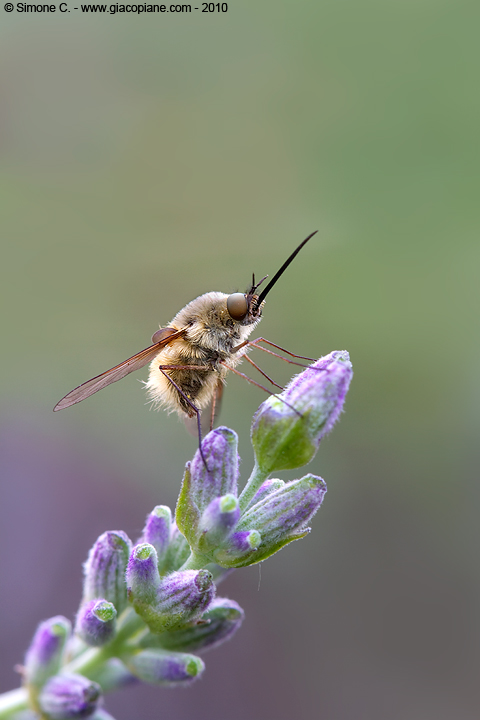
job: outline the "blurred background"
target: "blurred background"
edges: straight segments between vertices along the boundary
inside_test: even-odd
[[[228,0],[228,13],[132,15],[0,13],[1,280],[2,308],[0,563],[0,691],[17,686],[15,670],[39,621],[56,613],[73,617],[81,595],[81,565],[96,537],[105,530],[123,529],[135,540],[154,504],[175,504],[184,465],[197,446],[176,417],[149,411],[141,383],[146,369],[55,416],[51,407],[70,389],[147,346],[153,332],[191,299],[209,290],[244,291],[254,273],[271,275],[309,232],[319,229],[268,298],[260,334],[296,353],[313,356],[348,348],[355,372],[344,415],[307,470],[325,477],[329,491],[309,537],[288,547],[261,566],[238,571],[226,580],[220,592],[238,601],[247,612],[243,627],[231,642],[207,655],[205,677],[186,691],[141,687],[107,697],[106,707],[117,719],[275,720],[314,717],[331,720],[474,720],[480,704],[480,605],[478,444],[480,385],[478,378],[479,177],[478,6],[471,2],[271,1]],[[243,482],[251,470],[250,420],[264,393],[232,376],[225,393],[221,421],[239,432]],[[257,353],[256,360],[282,384],[291,376],[292,367]]]

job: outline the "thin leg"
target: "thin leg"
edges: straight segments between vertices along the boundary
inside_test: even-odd
[[[254,363],[248,355],[245,355],[244,358],[261,373],[270,383],[280,389],[283,389],[283,387],[272,380],[256,363]]]
[[[259,345],[256,345],[254,340],[249,345],[254,348],[259,349],[262,351],[274,356],[290,364],[304,368],[308,368],[310,366],[297,362],[293,361],[269,350]]]
[[[275,347],[292,356],[297,358],[309,360],[313,362],[315,361],[314,359],[296,355],[279,346],[269,342],[263,338],[258,338],[252,341],[245,341],[240,345],[234,348],[234,353],[244,347],[250,346],[259,349],[284,361],[290,364],[306,368],[307,365],[290,360],[255,343],[260,342],[263,341]]]
[[[263,390],[269,394],[269,395],[273,393],[269,390],[265,387],[247,376],[246,374],[242,373],[234,368],[231,367],[222,361],[221,360],[221,364],[223,365],[233,372],[237,375],[243,378],[252,384]]]
[[[210,426],[210,432],[212,432],[215,419],[216,410],[217,402],[220,397],[222,385],[218,382],[213,395],[211,407]]]
[[[234,368],[230,367],[222,361],[220,363],[226,367],[237,375],[243,378],[252,384],[268,393],[270,396],[272,393],[267,388],[252,379],[245,374],[239,371]],[[273,395],[289,407],[300,417],[302,417],[302,414],[286,401],[277,394],[274,393]]]
[[[208,467],[203,452],[201,444],[202,442],[202,434],[200,418],[201,414],[200,410],[188,397],[182,390],[179,386],[164,370],[164,368],[181,367],[190,367],[188,366],[170,366],[159,366],[159,368],[162,373],[171,384],[176,388],[179,393],[196,414],[197,422],[197,427],[199,442],[199,451],[206,469],[208,473]]]
[[[273,343],[267,340],[263,336],[252,341],[251,340],[252,344],[259,342],[263,342],[284,352],[292,357],[308,360],[315,363],[315,359],[307,357],[294,354],[290,352],[284,348]],[[260,348],[264,350],[266,348]]]

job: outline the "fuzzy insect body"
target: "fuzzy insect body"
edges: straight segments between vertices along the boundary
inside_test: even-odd
[[[152,345],[114,367],[84,383],[70,392],[54,407],[54,411],[62,410],[83,400],[114,382],[150,363],[150,375],[146,385],[149,398],[157,406],[162,406],[191,418],[196,414],[198,434],[201,438],[200,411],[211,405],[210,427],[215,416],[215,406],[229,370],[241,375],[250,382],[265,390],[263,386],[234,369],[253,346],[263,349],[258,343],[263,342],[278,349],[284,350],[262,338],[252,341],[247,340],[261,319],[265,297],[314,232],[305,239],[293,252],[258,296],[257,290],[266,277],[256,284],[253,276],[251,288],[245,293],[234,293],[229,295],[219,292],[210,292],[200,296],[186,305],[173,319],[169,325],[156,331],[152,338]],[[278,387],[251,359],[247,358],[272,384]],[[309,359],[284,351],[294,358]]]
[[[229,295],[219,292],[210,292],[198,297],[189,303],[168,323],[168,327],[180,331],[184,331],[184,335],[173,343],[165,345],[151,362],[149,378],[146,387],[148,396],[155,407],[165,407],[180,414],[186,413],[190,418],[196,413],[184,397],[180,395],[175,385],[181,388],[184,394],[200,411],[209,405],[219,384],[224,383],[228,372],[237,366],[249,349],[245,346],[235,353],[235,348],[243,344],[248,338],[261,319],[261,306],[255,316],[248,314],[245,319],[238,321],[232,318],[227,307]],[[171,366],[180,366],[179,370]],[[198,365],[198,370],[192,368]]]

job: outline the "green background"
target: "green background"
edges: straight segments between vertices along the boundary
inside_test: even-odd
[[[211,290],[243,291],[254,274],[273,274],[296,245],[313,230],[319,230],[269,296],[260,330],[271,341],[303,355],[319,356],[335,349],[349,349],[355,372],[344,415],[308,469],[326,479],[329,490],[310,537],[286,549],[261,567],[232,574],[219,591],[239,601],[246,611],[246,623],[232,642],[206,656],[207,674],[188,692],[139,687],[107,699],[107,709],[119,720],[167,717],[218,720],[283,720],[316,716],[330,720],[468,720],[478,717],[480,656],[478,544],[480,505],[478,477],[479,384],[478,377],[479,178],[478,5],[460,0],[267,2],[229,1],[227,13],[132,15],[0,13],[0,174],[2,347],[0,449],[2,457],[1,504],[1,691],[18,684],[11,667],[20,661],[38,620],[60,613],[73,617],[80,596],[81,564],[98,533],[121,528],[137,538],[147,512],[157,503],[174,505],[184,464],[196,447],[175,416],[147,411],[143,389],[133,375],[76,407],[54,415],[50,409],[68,390],[147,346],[152,333],[195,296]],[[264,394],[231,376],[224,398],[221,421],[239,433],[244,481],[251,467],[250,419]],[[292,367],[256,352],[255,359],[282,384],[290,377]]]

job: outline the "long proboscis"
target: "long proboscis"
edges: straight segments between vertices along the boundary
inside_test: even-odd
[[[314,231],[304,240],[300,244],[293,252],[277,272],[272,279],[267,285],[258,298],[257,305],[258,307],[262,303],[266,296],[293,260],[303,247],[318,231]]]

